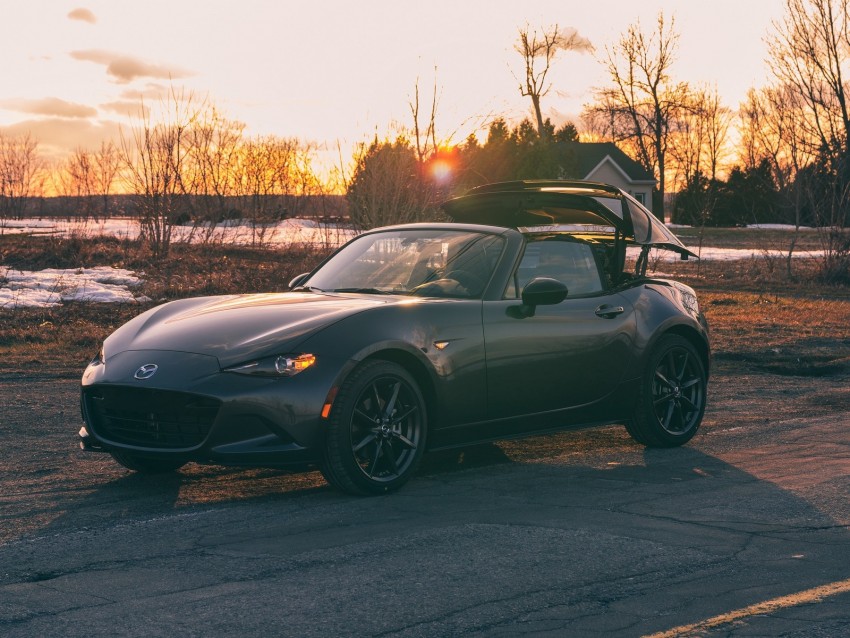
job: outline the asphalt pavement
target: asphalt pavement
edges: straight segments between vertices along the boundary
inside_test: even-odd
[[[618,426],[431,456],[414,480],[396,494],[370,498],[347,497],[326,487],[317,475],[260,477],[274,487],[247,496],[242,486],[258,475],[219,468],[186,471],[170,478],[141,478],[116,467],[88,480],[86,490],[63,489],[43,498],[32,480],[0,495],[11,514],[0,521],[26,521],[26,501],[41,503],[37,522],[0,545],[0,635],[5,636],[471,636],[850,636],[850,414],[793,420],[738,427],[733,423],[704,430],[686,448],[648,451],[629,442]],[[75,391],[74,383],[53,383],[60,404]],[[74,463],[107,463],[100,456],[95,462],[69,451]],[[73,422],[71,413],[46,422]]]

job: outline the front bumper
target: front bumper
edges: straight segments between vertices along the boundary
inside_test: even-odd
[[[128,351],[111,356],[106,363],[93,363],[84,372],[81,391],[82,414],[86,425],[80,432],[80,443],[83,450],[98,451],[116,450],[157,457],[179,457],[200,462],[263,466],[311,465],[321,460],[325,433],[322,408],[343,364],[325,358],[301,374],[288,378],[270,378],[222,372],[215,357],[171,351]],[[140,381],[133,376],[141,367],[153,363],[159,366],[156,375]]]

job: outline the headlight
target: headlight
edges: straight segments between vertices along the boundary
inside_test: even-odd
[[[699,303],[695,291],[690,287],[680,283],[681,282],[674,281],[673,283],[675,288],[680,292],[680,297],[685,308],[697,315],[699,314]]]
[[[291,377],[305,370],[316,363],[316,358],[313,354],[293,354],[273,356],[224,369],[225,372],[232,372],[252,375],[278,377]]]

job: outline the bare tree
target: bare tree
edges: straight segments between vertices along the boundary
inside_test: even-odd
[[[660,12],[654,31],[648,35],[642,32],[639,24],[631,25],[616,45],[607,48],[604,62],[612,85],[595,91],[595,103],[585,109],[597,112],[596,123],[607,127],[608,138],[627,147],[644,167],[656,176],[661,203],[666,191],[667,154],[670,141],[671,125],[681,111],[689,92],[688,84],[674,82],[670,74],[675,58],[678,36],[674,30],[674,20],[667,21]],[[656,211],[658,215],[663,218],[663,211]]]
[[[244,129],[244,124],[228,119],[214,106],[210,106],[202,111],[190,131],[189,171],[190,189],[195,196],[195,209],[198,217],[206,221],[217,221],[227,217],[228,197],[235,195],[237,191],[235,182]]]
[[[668,165],[673,165],[672,177],[680,188],[692,183],[697,176],[706,174],[705,158],[706,160],[707,123],[696,95],[687,104],[686,103],[671,127],[672,131],[668,148]]]
[[[677,117],[671,125],[671,136],[669,151],[674,163],[675,174],[679,182],[689,183],[697,173],[702,174],[713,180],[717,179],[718,167],[726,156],[728,148],[729,129],[732,122],[732,111],[723,105],[716,86],[696,89],[685,95]]]
[[[716,85],[702,89],[697,93],[700,106],[700,115],[704,119],[706,139],[705,144],[705,152],[709,167],[709,175],[712,179],[716,179],[720,165],[728,156],[729,131],[733,121],[733,114],[731,109],[723,104]]]
[[[287,185],[287,190],[282,193],[282,203],[281,212],[282,216],[291,217],[300,216],[308,204],[310,199],[316,197],[325,197],[328,193],[328,188],[319,178],[314,170],[313,163],[316,151],[316,146],[310,144],[300,143],[296,140],[292,140],[294,153],[286,167],[288,171],[287,177],[280,182]]]
[[[792,277],[793,256],[802,220],[802,213],[805,203],[805,179],[803,169],[813,163],[812,147],[807,144],[801,145],[797,132],[804,126],[799,119],[805,116],[800,94],[787,85],[777,87],[767,87],[760,90],[751,89],[739,110],[740,124],[741,154],[739,159],[745,168],[754,169],[766,161],[770,167],[773,180],[779,194],[784,199],[784,207],[791,211],[795,231],[789,242],[786,259],[786,273]]]
[[[75,217],[86,219],[94,212],[94,202],[96,190],[96,180],[95,161],[92,153],[85,149],[77,147],[65,162],[64,170],[66,182],[65,194],[72,198],[75,206]]]
[[[170,247],[173,225],[184,206],[187,190],[186,177],[188,156],[191,146],[190,130],[204,106],[197,103],[193,95],[172,88],[162,103],[158,119],[155,123],[143,104],[138,116],[139,122],[126,134],[122,130],[120,154],[125,171],[128,190],[134,194],[140,218],[141,235],[149,244],[155,255],[167,254]]]
[[[519,37],[513,48],[523,57],[525,76],[520,83],[519,89],[522,96],[530,97],[536,118],[538,134],[542,138],[547,137],[548,133],[544,125],[544,119],[542,114],[541,99],[549,93],[552,85],[547,80],[547,76],[557,54],[562,51],[571,51],[588,52],[594,49],[588,39],[581,36],[575,28],[562,28],[557,24],[542,28],[539,32],[527,24],[519,30]]]
[[[817,216],[824,246],[823,277],[834,280],[850,280],[850,235],[846,230],[850,221],[850,111],[845,75],[850,61],[850,0],[785,0],[785,18],[773,23],[774,33],[768,43],[772,70],[778,82],[792,94],[800,110],[793,129],[787,131],[797,147],[806,149],[815,159],[810,166],[816,176],[806,186],[808,203]]]
[[[19,218],[24,216],[29,200],[34,193],[38,185],[39,176],[43,167],[43,162],[38,153],[38,142],[28,134],[16,137],[10,137],[0,134],[0,221],[10,218]]]
[[[109,211],[109,195],[118,173],[120,161],[118,150],[112,141],[102,141],[99,150],[93,152],[84,148],[78,147],[63,161],[51,171],[50,177],[55,192],[60,196],[68,199],[68,208],[73,207],[75,217],[86,218],[96,214],[97,199],[101,197],[101,213],[107,216]]]
[[[107,217],[110,213],[109,206],[109,200],[113,185],[118,175],[120,164],[120,158],[118,149],[112,141],[102,141],[98,151],[93,153],[95,190],[102,197],[102,214]]]
[[[430,112],[424,131],[420,119],[420,101],[419,78],[415,82],[414,97],[409,103],[413,121],[413,133],[418,159],[420,163],[424,163],[430,154],[436,151],[438,147],[436,136],[436,128],[435,124],[437,109],[437,92],[436,69],[435,70],[435,78],[431,101]]]
[[[786,12],[783,21],[772,23],[775,33],[768,43],[772,69],[780,85],[786,85],[801,97],[808,116],[799,123],[803,126],[797,132],[802,142],[830,152],[832,161],[846,165],[850,150],[850,120],[846,82],[844,74],[850,59],[850,15],[848,11],[849,0],[786,0]]]
[[[247,212],[252,228],[252,243],[263,243],[269,224],[290,215],[301,201],[302,189],[310,171],[309,150],[302,147],[298,140],[270,136],[250,138],[240,145],[234,181],[243,211]]]

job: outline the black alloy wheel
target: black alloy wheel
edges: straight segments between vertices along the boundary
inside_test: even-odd
[[[649,446],[670,447],[684,444],[696,434],[704,414],[706,402],[707,379],[703,362],[693,345],[685,338],[675,335],[669,335],[662,338],[650,357],[641,384],[640,394],[632,421],[626,427],[635,440]]]
[[[364,494],[384,493],[401,487],[414,473],[424,450],[427,418],[424,399],[414,379],[404,368],[391,362],[375,360],[364,364],[352,373],[340,390],[331,412],[323,473],[330,483],[349,493]]]

